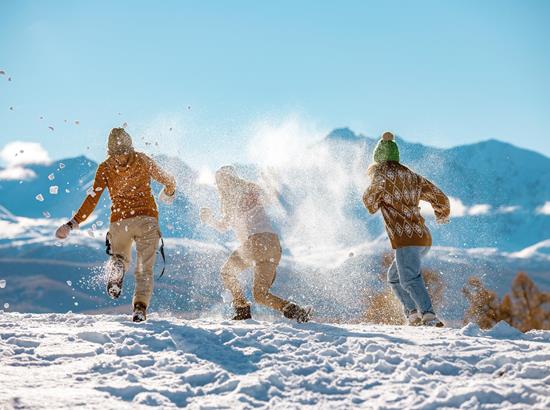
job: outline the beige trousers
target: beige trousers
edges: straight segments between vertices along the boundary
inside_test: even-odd
[[[135,275],[135,288],[132,304],[141,303],[148,307],[153,290],[153,269],[156,259],[156,254],[161,236],[157,218],[145,216],[138,216],[111,223],[108,235],[111,242],[112,261],[120,260],[124,265],[124,272],[128,271],[131,261],[131,250],[133,242],[135,242],[137,257]]]
[[[276,274],[276,269],[280,261],[282,252],[279,240],[277,235],[272,233],[259,233],[251,236],[240,248],[233,252],[227,261],[222,267],[221,274],[225,287],[230,291],[233,297],[233,305],[236,307],[243,307],[249,304],[245,296],[241,285],[238,280],[238,274],[248,268],[253,268],[254,275],[253,280],[253,297],[259,303],[274,309],[281,311],[288,302],[270,293],[269,290],[275,280]]]

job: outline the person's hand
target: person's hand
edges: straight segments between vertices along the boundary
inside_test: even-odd
[[[159,196],[159,200],[163,202],[168,205],[170,205],[174,202],[175,196],[175,190],[169,191],[165,188],[163,188],[160,193]]]
[[[79,226],[73,221],[69,221],[69,222],[62,225],[57,229],[55,235],[57,238],[62,240],[67,238],[70,234],[71,230]]]
[[[211,209],[209,208],[201,208],[199,212],[199,216],[202,224],[208,224],[211,220],[213,216],[213,213]]]

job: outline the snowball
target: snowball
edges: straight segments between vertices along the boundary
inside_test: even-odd
[[[68,286],[72,286],[72,281],[68,280],[66,282]]]
[[[49,212],[45,211],[42,213],[45,218],[50,218],[51,216],[51,214]]]
[[[35,199],[40,202],[43,202],[44,200],[44,198],[42,194],[39,194],[35,196]]]
[[[50,194],[52,195],[56,195],[58,194],[58,190],[59,190],[58,186],[50,186],[49,191]]]
[[[96,226],[99,227],[103,226],[103,222],[99,220],[99,221],[96,222]]]
[[[6,280],[2,279],[1,281],[0,279],[0,288],[2,289],[6,287]]]
[[[52,173],[48,175],[48,179],[51,181],[52,181],[56,178],[55,177],[54,173]]]
[[[10,306],[9,303],[4,303],[4,309],[9,309]]]
[[[65,164],[63,163],[59,163],[59,168],[61,169],[65,168]]]

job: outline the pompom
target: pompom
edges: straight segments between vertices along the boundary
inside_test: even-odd
[[[386,131],[388,132],[384,132],[382,136],[382,139],[386,141],[390,141],[394,140],[394,136],[393,133]]]

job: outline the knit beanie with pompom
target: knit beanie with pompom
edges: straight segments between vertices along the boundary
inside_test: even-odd
[[[127,154],[135,151],[134,150],[132,140],[129,134],[122,128],[113,128],[110,133],[108,139],[108,155]]]
[[[394,135],[390,132],[384,132],[381,139],[378,143],[375,148],[373,157],[374,161],[378,163],[386,161],[392,161],[399,162],[400,159],[399,154],[399,150],[397,145],[394,140]]]

